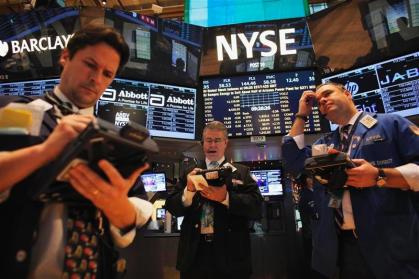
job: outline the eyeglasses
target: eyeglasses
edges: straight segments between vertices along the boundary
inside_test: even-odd
[[[212,144],[213,143],[218,144],[224,141],[224,139],[220,138],[206,138],[205,137],[204,142],[208,144]]]

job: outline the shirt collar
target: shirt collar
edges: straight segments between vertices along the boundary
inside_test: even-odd
[[[225,160],[225,156],[224,156],[219,160],[217,161],[219,166],[221,166],[221,162],[222,164]],[[207,167],[209,166],[210,162],[213,162],[211,161],[207,158],[205,158],[205,160]]]
[[[357,119],[360,115],[361,115],[362,111],[358,111],[357,113],[353,115],[353,116],[349,121],[349,122],[344,125],[339,125],[339,131],[344,127],[342,126],[351,125],[350,131],[351,130]]]
[[[55,86],[53,91],[57,98],[64,102],[67,102],[71,104],[72,106],[72,110],[76,113],[80,114],[81,115],[93,115],[94,113],[94,107],[89,107],[81,109],[80,109],[68,99],[60,89],[59,86]]]

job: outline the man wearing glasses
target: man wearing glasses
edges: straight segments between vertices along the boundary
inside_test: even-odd
[[[207,124],[203,131],[203,151],[205,155],[205,161],[201,162],[187,170],[178,184],[175,191],[166,199],[166,208],[175,216],[184,216],[178,249],[177,268],[180,272],[180,279],[199,278],[217,279],[230,278],[249,278],[251,271],[250,241],[248,221],[260,217],[262,197],[256,183],[251,177],[249,169],[242,165],[228,162],[225,157],[225,151],[228,143],[227,130],[223,123],[214,121]],[[232,181],[227,181],[224,185],[203,187],[193,183],[192,176],[202,169],[211,169],[220,167],[232,167]]]

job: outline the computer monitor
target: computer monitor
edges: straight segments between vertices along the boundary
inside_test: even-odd
[[[141,180],[144,186],[146,192],[157,192],[166,191],[166,180],[165,173],[145,173],[141,175]]]
[[[256,181],[262,195],[263,196],[283,196],[283,186],[281,176],[281,169],[272,169],[270,170],[252,170],[251,172],[252,176]]]
[[[348,91],[351,92],[354,102],[358,110],[373,113],[395,113],[405,117],[414,116],[419,115],[419,101],[418,96],[419,74],[418,68],[419,58],[419,50],[412,53],[359,68],[322,78],[322,83],[335,82],[343,84]]]

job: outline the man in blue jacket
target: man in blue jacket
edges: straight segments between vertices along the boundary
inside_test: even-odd
[[[339,129],[320,138],[315,144],[322,144],[339,149],[343,142],[348,142],[343,150],[347,153],[356,166],[346,170],[347,179],[342,191],[335,192],[326,185],[315,184],[314,196],[319,218],[313,221],[313,247],[312,264],[313,268],[331,278],[339,269],[340,279],[353,278],[361,279],[382,278],[419,278],[419,217],[415,208],[419,186],[419,133],[416,125],[397,115],[369,114],[357,111],[350,93],[341,84],[329,83],[318,86],[316,92],[305,90],[299,102],[299,110],[289,134],[284,137],[282,148],[284,164],[292,174],[296,175],[304,169],[304,160],[312,155],[312,147],[304,147],[304,128],[307,117],[311,114],[314,101],[317,100],[320,112],[329,120],[339,125]]]

